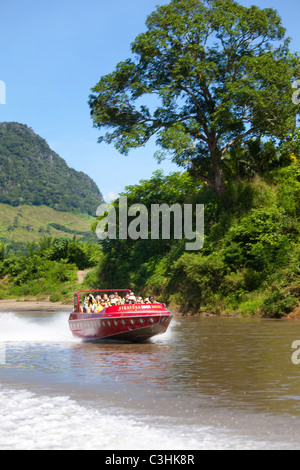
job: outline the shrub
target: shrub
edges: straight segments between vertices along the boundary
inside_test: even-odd
[[[282,292],[276,291],[265,298],[265,299],[261,306],[261,310],[266,317],[275,317],[279,318],[291,312],[298,304],[298,300],[295,296],[291,295],[284,296]]]

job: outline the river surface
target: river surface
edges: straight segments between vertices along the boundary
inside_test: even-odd
[[[247,449],[300,449],[300,366],[295,359],[300,357],[293,343],[300,339],[300,322],[223,318],[174,318],[168,331],[144,344],[99,344],[85,343],[73,338],[68,328],[68,313],[30,314],[2,313],[0,318],[0,449],[69,449],[146,450]]]

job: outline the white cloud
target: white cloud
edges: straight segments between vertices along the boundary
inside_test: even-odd
[[[113,191],[109,191],[108,194],[104,195],[104,200],[106,203],[110,203],[111,202],[117,198],[117,194]]]

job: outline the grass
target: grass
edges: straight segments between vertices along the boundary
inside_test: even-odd
[[[91,232],[91,225],[95,219],[89,215],[83,214],[77,214],[66,212],[59,212],[47,206],[36,206],[24,205],[15,207],[5,204],[0,204],[0,239],[7,242],[22,243],[30,242],[39,240],[44,235],[49,235],[54,237],[68,235],[76,233],[80,236],[89,236]]]

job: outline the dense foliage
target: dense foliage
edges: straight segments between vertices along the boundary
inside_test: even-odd
[[[150,180],[128,187],[124,195],[128,196],[128,205],[141,201],[148,207],[158,201],[168,203],[205,203],[205,242],[202,251],[186,252],[184,240],[104,240],[102,244],[104,255],[99,266],[97,282],[107,286],[128,287],[141,291],[152,292],[163,299],[180,305],[182,311],[194,312],[257,314],[273,317],[280,317],[296,308],[300,299],[300,165],[295,156],[291,155],[290,164],[250,178],[237,178],[229,183],[225,193],[220,197],[207,186],[199,187],[194,179],[186,173],[166,176],[157,171]],[[113,203],[118,208],[118,200]]]
[[[0,243],[0,298],[18,298],[23,297],[50,296],[50,300],[56,301],[65,298],[69,301],[76,289],[78,280],[77,271],[91,268],[97,264],[101,255],[100,248],[95,243],[83,242],[76,239],[76,236],[72,239],[68,237],[58,237],[54,238],[45,236],[37,243],[28,243],[25,252],[14,253],[8,244]]]
[[[25,125],[17,123],[0,123],[0,202],[16,206],[27,204],[48,206],[59,211],[86,213],[95,215],[97,206],[104,200],[96,184],[85,174],[68,167],[64,160],[51,150],[45,140],[37,135]]]

